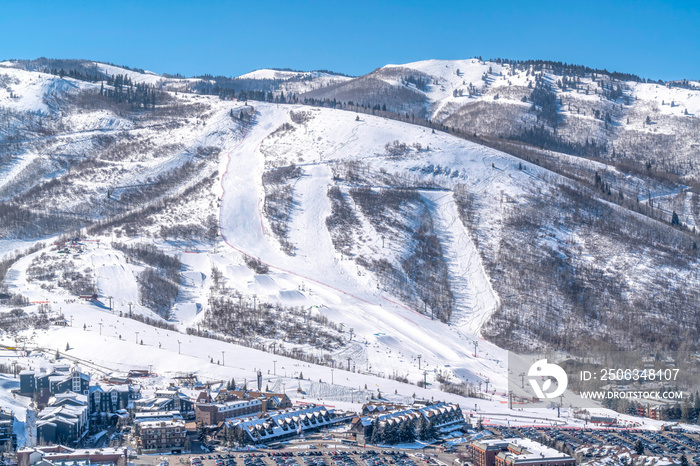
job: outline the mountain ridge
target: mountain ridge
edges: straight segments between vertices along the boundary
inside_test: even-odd
[[[615,167],[605,158],[574,157],[548,150],[518,158],[453,138],[454,128],[435,122],[435,129],[352,113],[301,104],[312,95],[368,79],[363,77],[324,84],[283,101],[282,90],[255,91],[273,104],[235,102],[226,95],[203,95],[193,92],[189,80],[151,81],[146,89],[159,88],[153,103],[121,102],[140,84],[137,77],[125,84],[106,84],[2,67],[12,83],[0,99],[14,106],[4,112],[3,141],[8,162],[0,188],[9,217],[4,236],[18,238],[62,231],[77,218],[87,218],[95,235],[111,230],[125,237],[147,234],[165,241],[191,241],[198,237],[216,241],[216,214],[211,209],[222,202],[210,191],[224,171],[225,148],[255,125],[267,120],[259,144],[249,156],[260,158],[259,166],[247,174],[262,183],[249,189],[251,206],[244,218],[258,218],[245,231],[261,227],[265,239],[280,248],[274,257],[292,261],[305,240],[303,226],[311,224],[303,191],[314,188],[318,198],[326,185],[328,199],[318,215],[339,219],[341,228],[320,218],[319,234],[331,236],[325,252],[339,261],[351,259],[358,276],[367,276],[364,286],[387,290],[389,297],[415,312],[449,322],[453,311],[476,305],[478,295],[468,291],[473,284],[458,281],[459,271],[484,272],[479,294],[487,291],[489,283],[496,297],[478,324],[463,322],[473,335],[486,329],[486,336],[508,348],[580,347],[582,339],[558,339],[555,328],[542,333],[536,309],[546,300],[563,315],[549,317],[558,322],[580,316],[591,325],[584,332],[570,320],[580,337],[596,342],[617,335],[623,323],[613,321],[604,306],[632,313],[667,283],[673,283],[674,299],[685,304],[662,324],[695,342],[691,325],[698,312],[692,305],[696,285],[682,289],[680,279],[697,259],[694,231],[698,198],[691,185],[679,188],[674,180],[658,179],[646,169],[634,174]],[[451,89],[429,79],[482,81],[480,91],[504,93],[509,86],[507,69],[472,60],[451,63],[443,74],[392,65],[373,79],[415,95],[431,93],[459,101]],[[531,268],[538,271],[530,285],[547,292],[533,300],[515,278]],[[606,257],[637,256],[644,250],[651,256],[635,265],[616,258],[619,265],[609,270]],[[530,258],[516,267],[503,267],[499,258],[505,254],[513,264],[518,248],[529,251]],[[456,231],[473,253],[461,263],[454,236]],[[609,296],[593,297],[590,291],[607,279],[613,285]],[[545,79],[522,70],[509,78],[527,83]],[[392,245],[386,251],[367,240],[378,237]],[[549,201],[569,224],[547,214]],[[532,112],[533,104],[510,99],[526,112]],[[449,210],[438,193],[453,193]],[[42,207],[50,198],[59,209],[52,213]],[[306,83],[296,80],[292,86],[317,86],[314,76]],[[187,195],[206,206],[201,214]],[[427,63],[441,72],[446,62]],[[354,111],[360,107],[340,104],[338,109]],[[587,234],[601,238],[597,243],[586,240]],[[261,259],[262,251],[252,250],[251,257]],[[285,112],[277,113],[272,107],[284,104]],[[644,344],[635,336],[625,344]],[[648,330],[667,346],[674,344]],[[533,324],[523,325],[525,315],[531,316]],[[33,99],[24,103],[20,89]],[[656,298],[662,308],[672,301]],[[610,100],[600,92],[590,98]],[[548,165],[536,158],[548,155]],[[344,217],[352,209],[355,221]],[[511,329],[520,321],[520,334]],[[458,216],[462,227],[452,228]],[[564,270],[566,279],[554,279]],[[575,206],[573,217],[566,206]]]

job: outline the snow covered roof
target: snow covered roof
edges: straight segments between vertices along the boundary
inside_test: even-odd
[[[233,401],[221,403],[216,403],[215,406],[221,411],[235,409],[246,406],[255,406],[263,404],[259,399],[252,399],[254,400],[249,400]]]
[[[526,462],[534,460],[556,459],[565,460],[573,460],[572,457],[555,449],[546,446],[530,439],[526,439],[518,438],[509,443],[509,448],[515,452],[502,452],[497,455],[504,459],[508,458],[513,459],[515,464],[519,462]]]
[[[167,427],[185,427],[185,422],[181,419],[172,419],[167,420],[152,420],[140,422],[139,424],[141,428]]]
[[[115,385],[109,385],[102,388],[104,392],[109,392],[113,391],[122,392],[127,392],[131,391],[131,386],[128,384],[117,384]]]
[[[38,415],[39,419],[38,423],[43,422],[43,424],[61,422],[71,424],[81,423],[81,418],[87,410],[87,406],[60,405],[62,406],[50,406],[41,411]]]
[[[142,412],[134,414],[134,422],[139,423],[157,421],[164,421],[176,419],[182,419],[181,413],[178,411],[157,411],[155,412]]]
[[[242,419],[225,421],[225,425],[232,427],[237,427],[241,429],[256,440],[265,440],[289,434],[300,428],[313,428],[331,424],[335,421],[329,410],[324,406],[312,406],[310,407],[290,409],[279,412],[268,417],[254,417]]]
[[[88,399],[86,395],[80,394],[70,391],[69,392],[57,394],[52,397],[49,401],[49,405],[55,405],[59,403],[65,402],[69,400],[83,405],[87,405]]]
[[[49,375],[49,381],[52,383],[59,383],[65,381],[70,380],[70,376],[68,375]]]

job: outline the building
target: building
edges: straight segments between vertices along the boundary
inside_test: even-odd
[[[290,399],[285,393],[275,393],[255,391],[233,390],[227,390],[220,390],[214,398],[214,402],[225,402],[247,400],[258,399],[263,402],[263,411],[270,410],[274,410],[291,408],[292,404]]]
[[[88,394],[90,379],[89,375],[80,371],[80,369],[76,367],[72,369],[67,365],[54,365],[52,370],[47,372],[43,370],[37,372],[29,370],[20,371],[20,394],[24,396],[37,397],[40,405],[45,404],[51,396],[69,391],[86,395]]]
[[[600,416],[591,416],[589,422],[592,424],[598,425],[611,426],[617,424],[617,419],[615,418]]]
[[[29,447],[19,449],[17,453],[18,466],[51,465],[65,465],[69,464],[78,465],[82,464],[89,465],[106,465],[125,466],[127,463],[126,449],[120,450],[109,448],[102,448],[98,450],[80,449],[73,449],[60,445],[49,446]]]
[[[89,389],[90,409],[90,414],[105,413],[113,413],[125,409],[133,409],[134,401],[141,398],[141,387],[137,385],[94,385]]]
[[[216,425],[228,419],[258,414],[263,412],[263,402],[257,398],[252,400],[234,401],[221,403],[207,404],[198,404],[195,409],[195,419],[198,424],[201,423],[206,426]]]
[[[473,442],[470,446],[473,464],[476,466],[494,466],[496,456],[500,453],[507,450],[511,440],[516,440],[514,439],[488,439],[475,442]]]
[[[408,406],[399,404],[394,404],[375,402],[371,402],[366,404],[362,408],[362,415],[366,416],[376,414],[380,414],[392,411],[401,410],[408,408]]]
[[[354,418],[351,425],[351,430],[355,435],[358,442],[365,443],[370,443],[375,429],[379,426],[383,431],[400,429],[402,424],[412,421],[416,426],[420,420],[424,420],[436,434],[445,433],[466,427],[466,421],[458,404],[448,404],[440,402],[434,404],[418,407],[411,407],[395,410],[393,405],[386,409],[381,409],[377,405],[365,409],[373,414]]]
[[[0,411],[0,452],[5,452],[14,451],[17,447],[17,441],[16,434],[13,433],[14,419],[14,414],[10,411]]]
[[[156,411],[178,411],[185,415],[194,415],[195,406],[191,399],[186,395],[182,393],[176,387],[162,390],[156,390],[155,396],[147,398],[140,398],[132,403],[134,410],[139,412]]]
[[[137,428],[136,436],[137,442],[137,447],[140,454],[171,452],[174,453],[181,453],[185,448],[187,431],[184,420],[179,419],[172,419],[168,421],[161,420],[141,422],[136,424]]]
[[[471,444],[472,461],[475,466],[563,466],[576,465],[573,457],[529,439],[511,438],[509,439],[498,439],[480,440]]]
[[[419,408],[419,412],[436,428],[439,433],[446,433],[451,431],[460,429],[465,426],[466,422],[460,407],[456,404],[447,404],[442,402]]]
[[[330,410],[324,406],[308,406],[301,408],[293,408],[276,412],[272,414],[262,414],[258,417],[253,417],[242,419],[234,419],[224,422],[218,434],[220,441],[230,444],[234,443],[245,444],[255,444],[282,440],[309,431],[317,430],[345,420],[345,417],[337,416],[334,410]]]
[[[87,402],[87,396],[76,393],[69,392],[58,394],[50,399],[47,406],[37,414],[37,436],[40,442],[45,444],[64,443],[74,443],[87,432],[89,425],[89,416]]]

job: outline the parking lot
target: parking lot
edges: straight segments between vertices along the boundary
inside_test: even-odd
[[[700,465],[700,434],[671,431],[660,432],[644,430],[630,430],[608,429],[604,430],[580,429],[526,428],[488,427],[491,430],[497,432],[505,437],[523,437],[537,440],[543,435],[550,439],[563,443],[574,451],[582,447],[589,447],[600,448],[609,446],[629,448],[633,452],[639,440],[644,448],[644,454],[650,456],[664,456],[679,460],[683,453],[691,464]]]
[[[443,466],[453,464],[454,456],[431,448],[425,451],[419,450],[409,450],[366,448],[359,446],[333,445],[321,442],[293,444],[281,449],[264,449],[245,452],[220,452],[201,454],[163,455],[141,455],[133,461],[138,466],[154,466],[167,461],[168,466],[391,466]]]

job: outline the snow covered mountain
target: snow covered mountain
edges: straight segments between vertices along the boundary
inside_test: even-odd
[[[430,60],[400,65],[388,65],[364,76],[303,94],[299,99],[327,105],[329,101],[351,108],[361,106],[361,110],[417,123],[434,125],[479,142],[513,153],[563,175],[578,178],[599,189],[601,179],[614,200],[621,193],[660,210],[652,215],[670,222],[674,210],[682,222],[693,228],[699,208],[694,194],[700,177],[697,161],[700,149],[700,121],[697,117],[700,107],[700,86],[694,81],[654,82],[632,75],[555,62],[468,59],[464,60]],[[593,167],[580,158],[603,163]]]
[[[334,98],[340,101],[375,106],[429,120],[470,133],[513,139],[536,144],[545,143],[554,149],[557,145],[577,155],[588,155],[641,164],[650,161],[655,169],[697,181],[698,173],[691,160],[698,155],[698,113],[700,109],[700,86],[694,81],[651,82],[630,74],[615,73],[562,63],[540,61],[429,60],[401,65],[388,65],[367,75],[306,94],[310,98]],[[585,144],[597,146],[589,153],[585,152]],[[530,133],[537,127],[543,132]]]
[[[605,162],[552,153],[559,170],[528,161],[532,151],[518,157],[430,127],[367,114],[303,104],[323,91],[357,96],[369,80],[377,96],[386,95],[383,105],[422,109],[431,120],[451,118],[463,111],[451,85],[462,81],[477,103],[493,90],[532,119],[532,104],[508,97],[507,67],[469,61],[383,68],[357,80],[325,73],[306,75],[257,72],[239,82],[275,81],[275,87],[234,91],[270,93],[273,102],[232,100],[226,93],[193,93],[202,82],[97,64],[62,76],[7,62],[0,63],[0,278],[2,285],[0,308],[7,342],[20,335],[41,348],[69,347],[67,356],[124,369],[148,346],[141,365],[155,364],[168,371],[197,370],[210,377],[249,376],[257,369],[273,367],[271,383],[298,383],[316,397],[355,398],[354,386],[367,399],[376,386],[408,398],[425,381],[465,395],[489,379],[497,404],[507,388],[506,349],[584,351],[591,347],[692,348],[698,344],[700,323],[697,237],[693,232],[649,212],[610,200],[612,180],[620,179],[622,198],[633,197],[633,187],[649,194],[649,205],[684,196],[683,223],[693,226],[697,194],[643,172],[630,174]],[[50,311],[76,320],[71,328],[44,330]],[[346,388],[329,391],[313,381],[334,376]],[[525,72],[510,77],[524,89],[533,78]],[[99,294],[99,303],[76,302],[78,295]],[[498,83],[477,84],[484,72]],[[600,175],[595,185],[586,181],[586,172]],[[432,389],[420,389],[419,396],[434,396]],[[282,94],[298,94],[284,103]]]

